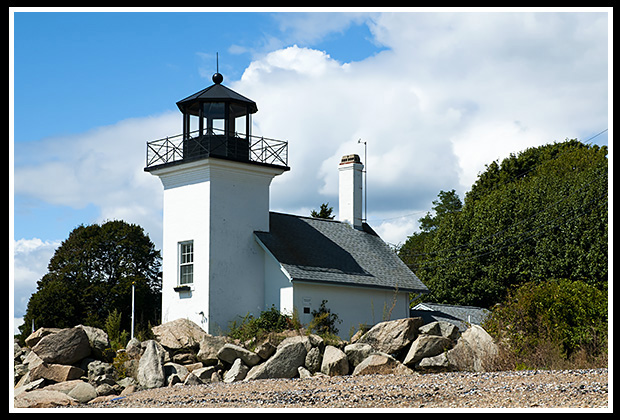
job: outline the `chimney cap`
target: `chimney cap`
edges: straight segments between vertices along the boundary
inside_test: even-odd
[[[361,160],[359,155],[355,154],[350,154],[348,155],[344,155],[341,159],[340,165],[354,163],[361,163]]]

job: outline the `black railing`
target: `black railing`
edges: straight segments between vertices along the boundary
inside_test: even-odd
[[[285,141],[253,136],[241,136],[233,135],[227,136],[222,130],[222,134],[214,133],[191,137],[185,139],[180,135],[147,142],[146,169],[150,169],[161,165],[209,157],[216,157],[248,162],[279,166],[288,167],[288,143]],[[190,134],[198,134],[194,132]]]

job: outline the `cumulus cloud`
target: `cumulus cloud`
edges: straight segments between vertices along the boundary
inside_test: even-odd
[[[36,289],[36,284],[47,271],[47,266],[56,249],[60,245],[60,241],[45,241],[38,238],[22,239],[13,242],[14,264],[13,269],[14,281],[12,285],[14,289],[14,309],[16,314],[21,314],[25,313],[29,297]],[[19,326],[20,322],[16,322],[16,327]]]
[[[363,157],[364,149],[357,139],[363,139],[368,144],[368,219],[373,228],[389,243],[400,244],[417,229],[417,220],[426,213],[440,190],[456,189],[462,197],[488,163],[529,147],[574,137],[583,138],[608,128],[607,15],[594,13],[387,13],[370,15],[294,14],[281,17],[281,38],[267,37],[239,80],[226,82],[231,88],[256,101],[259,109],[253,120],[253,134],[289,141],[289,171],[273,180],[271,191],[271,209],[304,215],[328,201],[338,214],[338,164],[342,155],[356,153]],[[146,118],[132,118],[78,135],[57,137],[15,145],[14,193],[37,199],[46,203],[78,209],[90,206],[99,210],[98,219],[82,223],[120,219],[143,226],[157,246],[161,245],[162,188],[158,178],[144,172],[146,142],[181,132],[180,112],[168,112]],[[23,238],[15,243],[15,314],[21,314],[58,243]],[[362,21],[368,25],[376,43],[385,49],[364,60],[344,63],[311,46],[312,42]],[[231,46],[233,50],[246,51],[249,46]]]
[[[289,209],[316,208],[326,200],[337,207],[337,165],[342,154],[364,153],[357,141],[360,137],[368,143],[368,197],[369,219],[379,220],[378,230],[397,243],[407,238],[402,234],[413,226],[410,219],[400,219],[401,229],[395,229],[396,221],[381,223],[382,219],[427,209],[440,190],[456,189],[463,196],[487,163],[533,146],[591,134],[607,127],[607,23],[605,14],[555,13],[388,13],[371,16],[366,20],[377,43],[388,48],[360,62],[342,63],[330,57],[328,53],[295,45],[279,49],[254,60],[233,88],[258,101],[259,111],[254,120],[258,134],[289,140],[291,172],[276,179],[271,193],[276,206]]]
[[[368,144],[368,217],[377,231],[392,243],[402,242],[417,228],[416,220],[428,209],[440,190],[456,189],[461,195],[468,190],[485,164],[531,146],[591,134],[607,128],[607,15],[595,13],[438,13],[326,14],[279,14],[280,38],[262,43],[262,54],[256,54],[239,81],[229,81],[228,86],[257,102],[259,111],[254,118],[254,134],[289,141],[289,171],[275,179],[272,185],[272,209],[305,215],[327,201],[337,210],[337,166],[342,154],[365,153],[360,138]],[[173,112],[147,118],[130,119],[80,135],[16,145],[15,193],[38,198],[44,202],[76,208],[93,205],[100,210],[100,220],[119,218],[144,226],[156,240],[161,231],[161,186],[157,178],[143,172],[146,141],[180,132],[180,113]],[[309,45],[331,33],[337,33],[363,21],[369,27],[376,43],[385,49],[365,60],[343,63]],[[18,159],[27,154],[28,162]]]
[[[181,122],[177,113],[165,113],[152,117],[128,119],[111,126],[101,127],[79,135],[64,137],[47,138],[39,141],[16,144],[17,155],[28,159],[16,159],[14,182],[15,194],[32,197],[54,205],[80,209],[92,204],[100,210],[97,220],[82,222],[89,223],[118,219],[139,224],[158,239],[161,235],[162,188],[158,179],[144,172],[146,148],[146,142],[178,133]]]

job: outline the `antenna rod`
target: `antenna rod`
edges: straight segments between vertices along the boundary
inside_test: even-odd
[[[364,216],[363,221],[367,222],[367,168],[367,143],[366,141],[362,141],[361,137],[358,141],[358,144],[363,143],[365,148],[364,165],[363,174],[364,172],[364,207],[365,205],[364,212]]]
[[[219,54],[220,53],[216,52],[216,72],[219,73]]]

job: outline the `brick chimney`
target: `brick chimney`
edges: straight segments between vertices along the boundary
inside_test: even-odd
[[[362,194],[363,190],[362,183],[362,177],[363,165],[358,154],[352,154],[343,156],[339,165],[339,219],[350,224],[357,229],[362,229]]]

